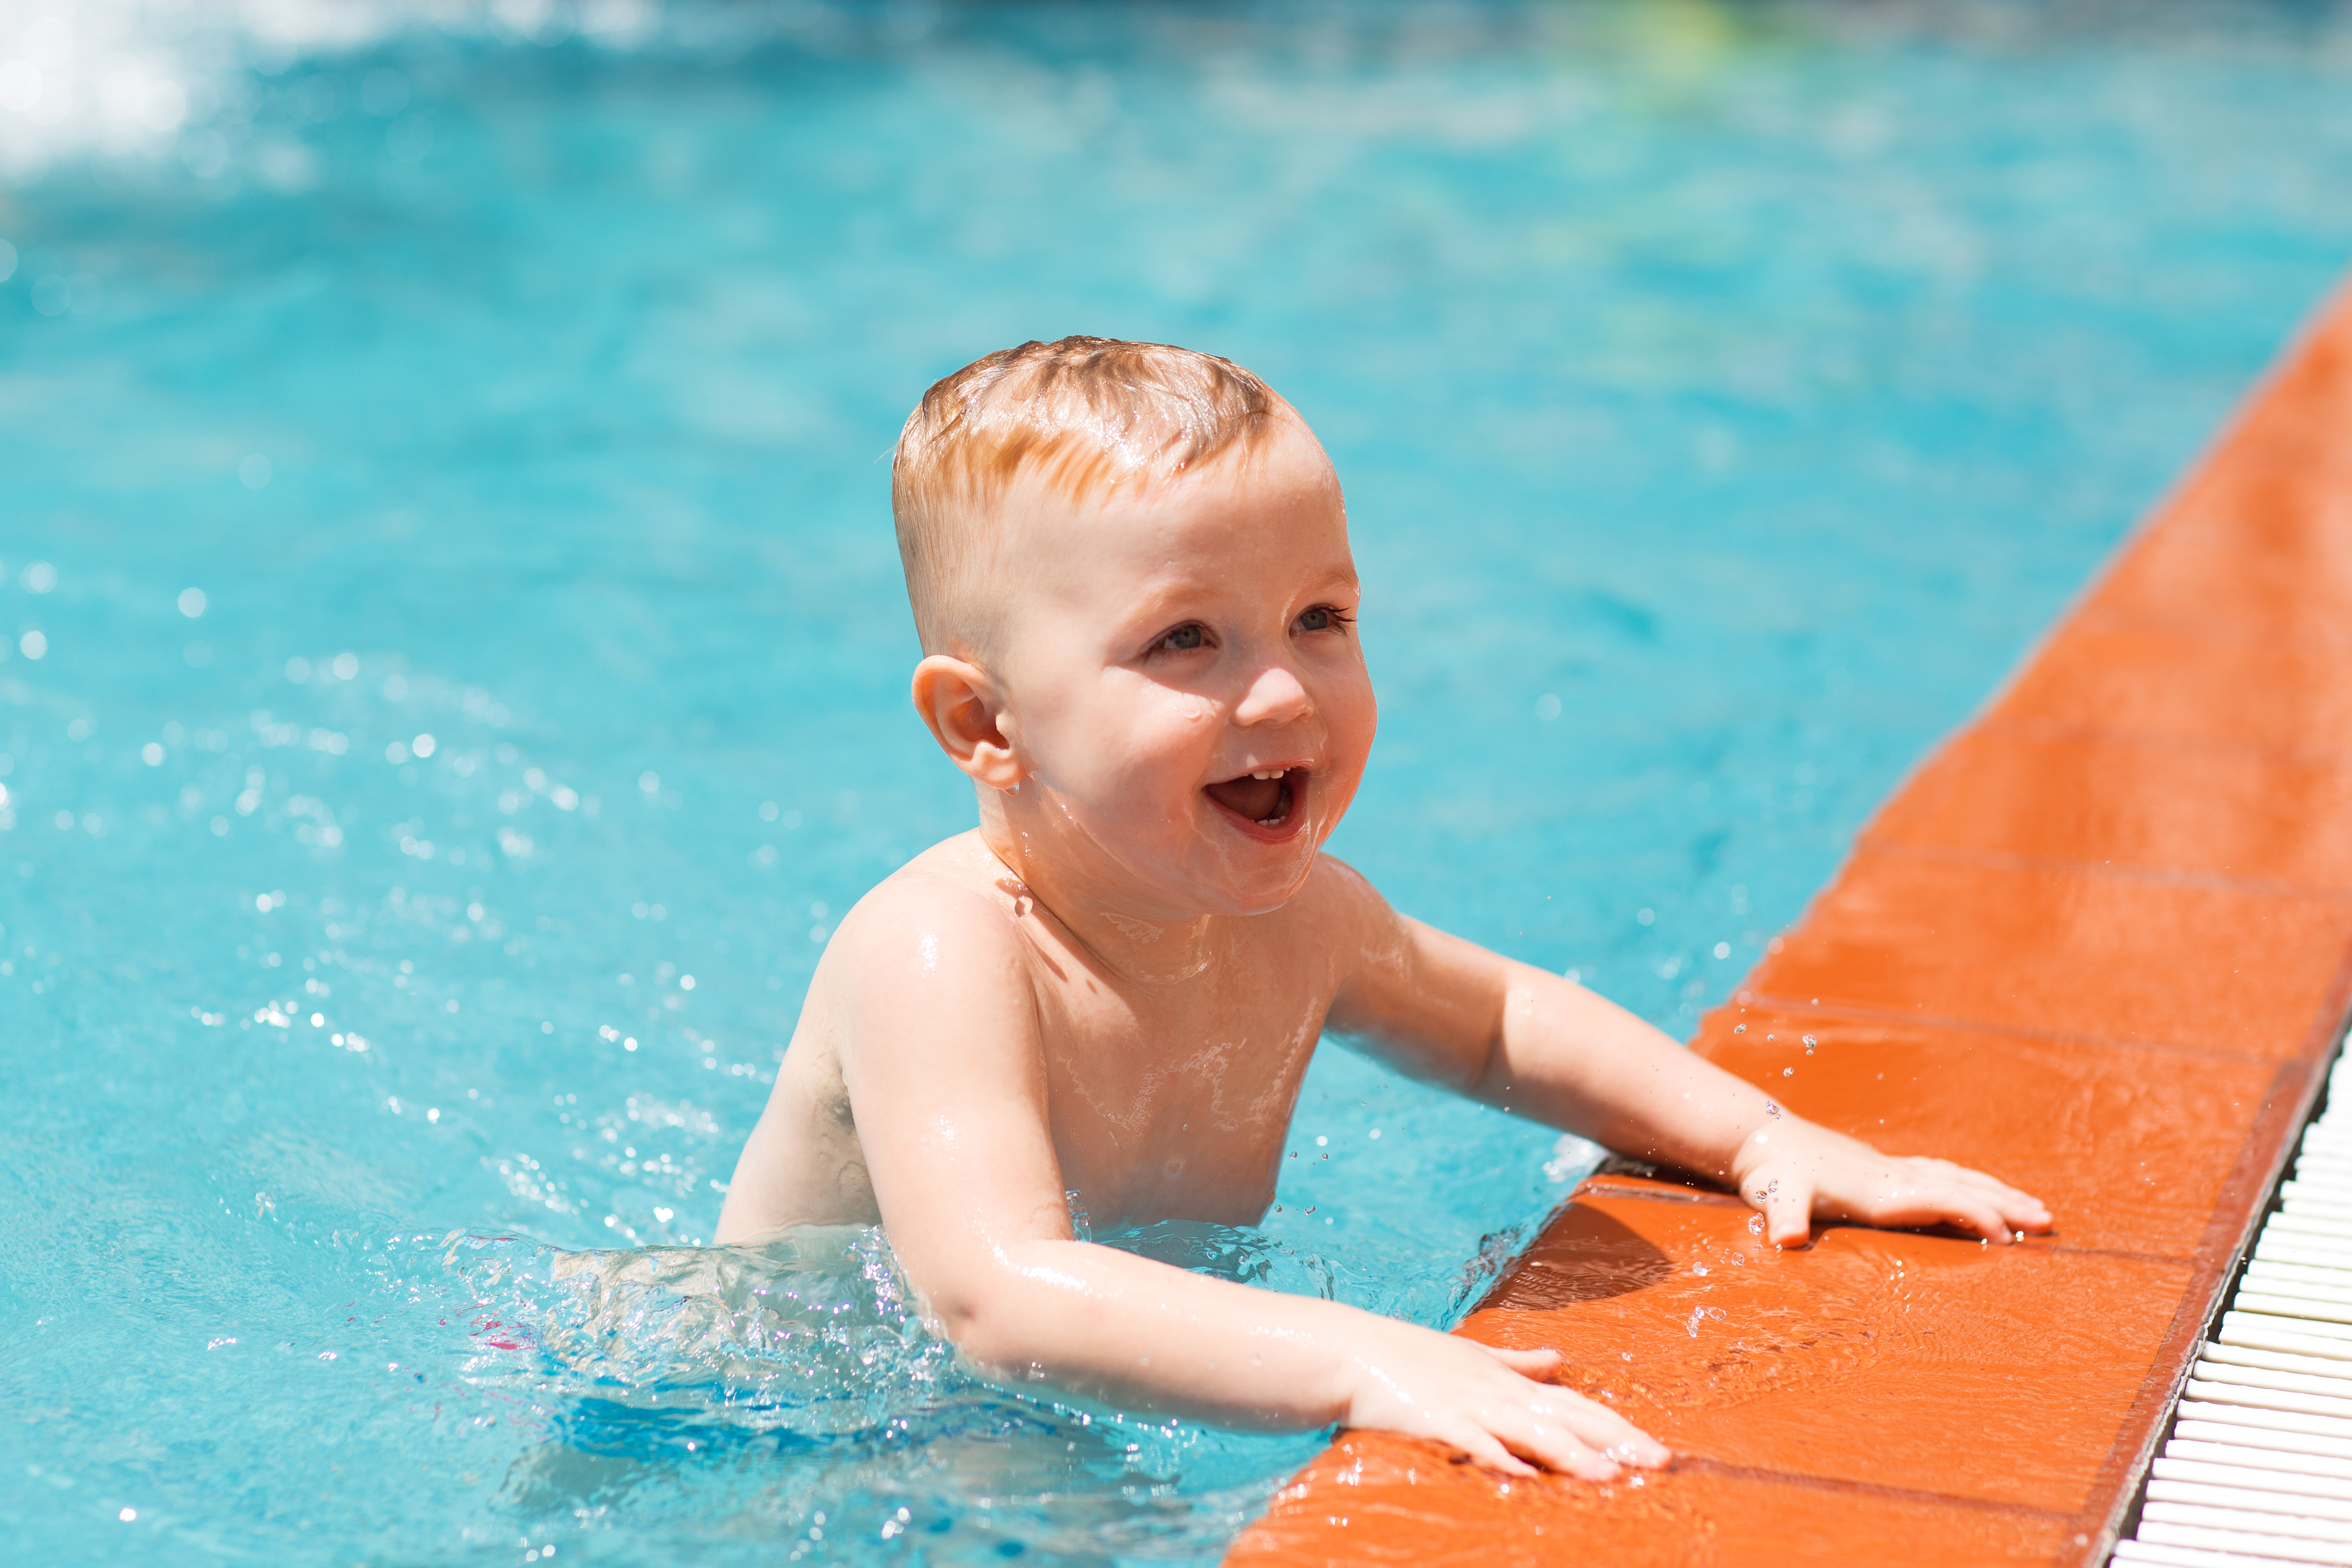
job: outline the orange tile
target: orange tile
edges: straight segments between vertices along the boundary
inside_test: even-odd
[[[2352,603],[2352,297],[2347,297],[2274,381],[2147,532],[2126,550],[2090,599],[2095,611],[2167,619],[2192,633],[2352,644],[2341,607]]]
[[[1560,1381],[1615,1407],[1680,1453],[1728,1467],[2074,1514],[2086,1504],[2196,1273],[2187,1262],[2075,1253],[2030,1242],[2012,1247],[1853,1227],[1826,1228],[1809,1249],[1783,1253],[1759,1239],[1745,1207],[1588,1194],[1553,1228],[1460,1332],[1490,1343],[1561,1350],[1570,1364]]]
[[[2352,646],[2352,626],[2346,625],[2340,606],[2352,601],[2352,475],[2302,459],[2257,483],[2218,486],[2128,550],[2091,597],[2087,607],[2100,621],[2140,621],[2148,628],[2195,639],[2234,640],[2340,650]],[[2352,407],[2342,421],[2352,429]],[[2337,444],[2350,456],[2352,443]]]
[[[2194,1257],[2279,1073],[2273,1063],[2239,1059],[2197,1059],[2146,1050],[1730,1007],[1707,1019],[1696,1048],[1725,1069],[1769,1089],[1787,1109],[1898,1155],[1931,1155],[1983,1169],[2043,1199],[2057,1218],[2059,1243],[2186,1260]]]
[[[2047,859],[2192,872],[2212,876],[2352,892],[2352,752],[2342,765],[2245,749],[2189,750],[2160,744],[2089,739],[2078,734],[2021,731],[1990,724],[1956,737],[1884,810],[1864,836],[1866,842],[1972,850]]]
[[[2063,629],[1988,714],[1994,721],[2043,724],[2192,745],[2234,744],[2321,758],[2352,758],[2352,663],[2339,645],[2273,640],[2198,638],[2149,628],[2142,622],[2085,616]]]
[[[2266,896],[2148,880],[1967,863],[1864,849],[1748,982],[1759,997],[2041,1032],[2164,1043],[2204,1052],[2283,1059],[2304,1053],[2352,941],[2352,905],[2331,898]]]
[[[1274,1501],[1266,1515],[1242,1534],[1226,1561],[1235,1568],[1336,1568],[1392,1563],[1421,1568],[1548,1568],[1592,1563],[1617,1568],[1749,1568],[1754,1564],[1899,1561],[1914,1568],[1979,1568],[1996,1563],[2052,1563],[2080,1557],[2074,1526],[2046,1514],[1802,1483],[1692,1468],[1648,1479],[1643,1486],[1600,1488],[1552,1478],[1514,1483],[1446,1460],[1426,1446],[1381,1434],[1349,1433]]]

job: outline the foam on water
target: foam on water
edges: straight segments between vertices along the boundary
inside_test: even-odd
[[[913,655],[877,459],[923,384],[986,349],[1075,329],[1200,344],[1261,370],[1316,422],[1348,483],[1384,729],[1339,848],[1412,914],[1591,982],[1677,1031],[1724,993],[1823,877],[1872,803],[1986,691],[2175,473],[2352,252],[2352,35],[2343,7],[1553,5],[1189,7],[27,3],[0,18],[0,1521],[27,1558],[613,1561],[1208,1559],[1315,1444],[1081,1407],[975,1376],[919,1328],[873,1237],[815,1235],[760,1254],[700,1249],[832,924],[880,875],[971,820],[970,799],[904,708]],[[1105,1238],[1192,1268],[1447,1322],[1593,1154],[1330,1050],[1318,1059],[1264,1226]]]

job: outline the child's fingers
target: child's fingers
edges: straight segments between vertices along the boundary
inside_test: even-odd
[[[1476,1425],[1464,1423],[1434,1436],[1467,1457],[1472,1462],[1515,1476],[1528,1477],[1538,1473],[1533,1466],[1514,1456],[1494,1434]]]
[[[1539,1462],[1547,1468],[1594,1481],[1613,1480],[1620,1473],[1619,1462],[1580,1439],[1557,1421],[1523,1411],[1512,1411],[1495,1422],[1497,1438],[1515,1452]]]
[[[1563,1359],[1558,1351],[1549,1349],[1519,1350],[1486,1345],[1482,1345],[1490,1354],[1512,1370],[1538,1382],[1547,1381],[1547,1375],[1558,1368]]]
[[[2048,1208],[2039,1198],[1985,1172],[1945,1161],[1927,1158],[1916,1163],[1934,1168],[1948,1179],[1985,1192],[2013,1227],[2028,1228],[2045,1228],[2051,1217]]]
[[[1519,1350],[1481,1345],[1487,1354],[1524,1379],[1501,1391],[1499,1403],[1481,1406],[1480,1418],[1507,1448],[1550,1467],[1597,1480],[1610,1479],[1623,1462],[1654,1468],[1671,1460],[1670,1452],[1616,1412],[1601,1404],[1564,1389],[1545,1385],[1564,1358],[1550,1349]]]
[[[1955,1166],[1948,1178],[1937,1183],[1921,1196],[1943,1212],[1939,1216],[1988,1239],[2010,1243],[2019,1230],[2029,1227],[2048,1229],[2051,1216],[2038,1199],[1977,1173]]]
[[[1513,1451],[1551,1468],[1591,1480],[1614,1479],[1622,1463],[1637,1463],[1654,1467],[1672,1458],[1664,1448],[1608,1408],[1563,1391],[1550,1396],[1514,1403],[1484,1412],[1485,1420],[1496,1437]]]
[[[2053,1217],[2046,1204],[2033,1196],[2006,1187],[1994,1199],[2006,1218],[2017,1228],[2038,1231],[2048,1231],[2053,1228]]]
[[[1927,1160],[1920,1163],[1933,1167],[1947,1179],[1985,1190],[2000,1199],[2038,1207],[2040,1200],[2032,1195],[1986,1172],[1940,1160]]]
[[[1946,1222],[1989,1240],[2011,1241],[2012,1230],[2000,1208],[1981,1190],[1954,1183],[1895,1187],[1854,1216],[1875,1225],[1925,1225]]]
[[[1610,1460],[1648,1468],[1657,1468],[1672,1461],[1671,1450],[1614,1410],[1589,1398],[1570,1395],[1561,1404],[1543,1413],[1556,1417],[1580,1441]]]
[[[2008,1243],[2013,1240],[2014,1233],[2002,1212],[1990,1201],[1970,1198],[1953,1202],[1945,1206],[1950,1211],[1947,1217],[1953,1223],[1988,1240]]]
[[[1810,1185],[1785,1175],[1759,1175],[1752,1179],[1742,1196],[1765,1217],[1768,1237],[1777,1247],[1789,1248],[1805,1245],[1810,1238],[1813,1194]]]

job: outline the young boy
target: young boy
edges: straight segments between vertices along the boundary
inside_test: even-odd
[[[1247,1427],[1378,1427],[1426,1437],[1515,1475],[1538,1464],[1600,1479],[1669,1453],[1611,1410],[1547,1383],[1554,1354],[1504,1351],[1326,1301],[1261,1292],[1075,1239],[1066,1193],[1105,1228],[1176,1218],[1253,1225],[1269,1205],[1301,1074],[1320,1035],[1334,1030],[1400,1071],[1628,1153],[1725,1180],[1764,1214],[1776,1244],[1803,1245],[1814,1217],[1895,1225],[1955,1224],[1994,1240],[2050,1224],[2042,1204],[1987,1176],[1933,1159],[1895,1158],[1801,1120],[1599,996],[1395,914],[1359,873],[1318,852],[1355,793],[1375,731],[1375,702],[1353,626],[1360,597],[1338,478],[1308,427],[1263,382],[1227,361],[1166,346],[1075,338],[993,353],[933,385],[906,424],[895,458],[892,505],[923,656],[913,675],[913,702],[947,757],[975,781],[980,827],[933,847],[879,884],[845,918],[819,966],[768,1105],[736,1169],[717,1239],[754,1242],[793,1224],[881,1223],[928,1318],[979,1364],[1116,1402]]]

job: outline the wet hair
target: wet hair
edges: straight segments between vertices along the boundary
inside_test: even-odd
[[[1008,531],[998,506],[1017,478],[1032,475],[1052,493],[1075,502],[1101,495],[1122,484],[1160,484],[1232,452],[1244,455],[1265,436],[1286,406],[1260,377],[1224,359],[1169,345],[1067,336],[1052,343],[1031,341],[982,357],[931,385],[907,421],[895,450],[892,470],[893,513],[908,594],[925,652],[978,653],[992,639],[986,601]]]

